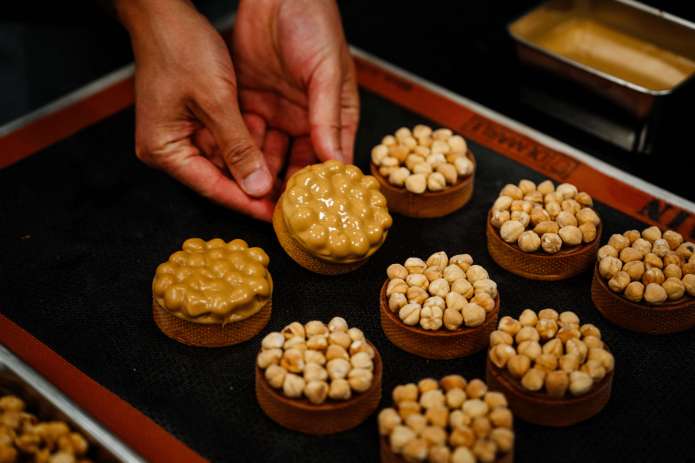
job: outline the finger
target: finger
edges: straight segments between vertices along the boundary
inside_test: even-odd
[[[341,149],[340,131],[341,127],[341,97],[342,75],[339,64],[330,58],[321,63],[312,76],[308,86],[308,100],[310,131],[311,139],[314,144],[319,159],[324,160],[333,159],[344,160],[344,155]]]
[[[359,123],[359,118],[360,104],[357,84],[355,76],[354,65],[352,59],[348,55],[349,70],[343,83],[342,89],[341,106],[341,146],[346,163],[352,163],[354,158],[354,149],[355,139]]]
[[[249,198],[234,181],[227,177],[207,159],[199,155],[198,148],[184,141],[166,147],[170,154],[158,158],[166,160],[158,166],[166,171],[175,178],[200,194],[224,206],[252,216],[252,217],[269,222],[272,218],[273,204],[269,199],[261,199]]]
[[[255,114],[251,113],[243,113],[242,116],[247,128],[248,129],[252,139],[257,147],[261,150],[266,134],[266,124],[265,120],[261,117]]]
[[[287,173],[285,177],[285,181],[291,177],[295,173],[306,166],[314,163],[317,161],[317,157],[313,147],[312,140],[308,137],[300,137],[293,140],[291,151],[288,163]]]
[[[289,143],[289,137],[284,133],[277,130],[268,130],[263,145],[263,150],[271,175],[275,178],[277,178],[278,174],[282,168],[285,160]]]
[[[230,89],[216,91],[214,98],[209,95],[203,96],[194,101],[191,108],[195,114],[211,132],[218,146],[227,167],[244,192],[250,196],[261,197],[269,193],[273,186],[273,181],[262,153],[255,144],[238,109],[234,92]]]

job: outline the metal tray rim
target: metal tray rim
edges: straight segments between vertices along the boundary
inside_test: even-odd
[[[633,83],[592,67],[550,51],[531,42],[513,32],[512,27],[515,23],[529,14],[541,5],[537,5],[522,14],[507,24],[507,32],[516,42],[530,48],[551,58],[571,66],[635,91],[654,96],[665,96],[670,94],[690,80],[695,79],[695,73],[670,89],[658,90],[649,89],[640,85]],[[685,27],[695,30],[695,24],[687,20],[649,6],[633,0],[612,0],[625,5],[679,24]]]
[[[127,462],[140,463],[145,461],[132,450],[103,425],[89,415],[57,388],[31,367],[16,356],[0,343],[0,365],[6,368],[34,389],[54,406],[74,421],[111,453],[122,461]]]

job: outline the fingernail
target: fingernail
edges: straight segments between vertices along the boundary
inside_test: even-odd
[[[266,194],[272,186],[270,175],[264,168],[258,168],[243,179],[242,186],[246,193],[253,196],[261,196]]]

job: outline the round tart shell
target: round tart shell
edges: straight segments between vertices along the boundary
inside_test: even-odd
[[[491,224],[492,210],[488,215],[486,228],[487,240],[487,245],[489,253],[496,263],[508,271],[528,279],[550,281],[564,280],[577,275],[589,269],[594,263],[599,246],[602,229],[602,222],[597,228],[597,236],[592,242],[563,249],[554,254],[548,254],[542,251],[530,253],[522,251],[518,246],[507,243],[500,237],[498,230]]]
[[[388,301],[386,295],[388,280],[382,286],[380,294],[380,316],[382,328],[387,338],[395,345],[403,350],[421,357],[432,359],[451,359],[463,357],[473,354],[487,347],[490,333],[496,329],[500,305],[499,293],[495,301],[495,307],[487,314],[484,323],[476,327],[464,327],[451,331],[443,327],[434,331],[404,324],[397,315],[388,308]]]
[[[272,223],[278,240],[283,248],[290,257],[301,266],[306,269],[319,274],[328,275],[335,275],[348,273],[362,266],[369,259],[366,257],[361,261],[346,263],[331,262],[316,257],[308,252],[296,241],[291,236],[285,224],[281,205],[283,200],[283,196],[281,196],[277,203],[273,213]]]
[[[597,309],[607,319],[615,324],[632,331],[651,334],[666,334],[680,332],[695,327],[695,298],[685,295],[682,299],[657,305],[646,303],[636,303],[625,298],[621,295],[612,291],[608,286],[606,281],[599,275],[598,262],[595,263],[591,292],[592,300]]]
[[[434,192],[427,191],[420,194],[412,193],[405,188],[392,185],[386,178],[379,173],[378,166],[370,162],[371,174],[379,181],[381,192],[386,196],[389,211],[416,218],[430,218],[441,217],[452,213],[468,203],[473,193],[476,162],[473,154],[469,149],[466,156],[473,162],[474,170],[472,174],[458,180],[457,183],[440,191]]]
[[[272,303],[270,299],[258,312],[243,320],[225,324],[201,324],[182,319],[177,317],[157,303],[153,297],[153,319],[161,331],[170,338],[186,345],[200,347],[220,347],[238,344],[253,338],[266,326],[270,318],[272,310]]]
[[[380,436],[380,463],[406,463],[406,460],[400,455],[396,454],[391,451],[387,436]],[[505,454],[495,460],[495,463],[513,463],[514,458],[513,450]]]
[[[376,409],[381,399],[382,361],[379,353],[373,345],[369,343],[374,350],[374,359],[373,380],[369,389],[359,394],[354,393],[350,399],[343,401],[336,401],[329,399],[321,404],[313,404],[305,398],[297,399],[292,399],[285,396],[278,390],[269,385],[261,368],[256,365],[255,386],[257,400],[261,408],[268,417],[285,428],[311,435],[328,435],[352,429],[366,420]]]
[[[577,397],[568,397],[557,398],[551,397],[544,393],[527,391],[521,385],[518,379],[514,378],[506,369],[501,369],[492,364],[488,358],[486,364],[486,381],[490,390],[498,391],[504,393],[515,418],[519,418],[527,422],[550,427],[563,427],[572,425],[588,419],[599,413],[607,403],[610,397],[614,371],[609,372],[602,380],[594,384],[589,392]]]

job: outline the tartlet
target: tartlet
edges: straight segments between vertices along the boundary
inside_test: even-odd
[[[570,311],[560,313],[550,308],[537,312],[526,308],[517,319],[507,316],[500,319],[498,330],[491,332],[486,371],[487,381],[490,388],[504,392],[516,417],[532,423],[555,427],[568,426],[590,418],[601,411],[610,398],[614,367],[614,358],[601,338],[601,332],[596,326],[589,324],[580,325],[578,316]]]
[[[309,434],[318,435],[332,434],[350,429],[362,423],[377,407],[381,397],[382,362],[379,353],[358,328],[348,328],[347,322],[342,317],[334,317],[327,325],[319,321],[311,321],[305,324],[293,322],[278,332],[269,333],[262,341],[262,348],[258,355],[255,380],[256,397],[261,408],[272,420],[289,429]]]
[[[364,264],[367,260],[383,243],[392,224],[384,196],[379,190],[379,184],[374,177],[364,175],[355,165],[346,165],[338,161],[332,160],[319,164],[308,166],[294,174],[288,181],[285,192],[281,196],[273,213],[273,226],[281,246],[302,267],[320,274],[340,274],[349,272]]]
[[[272,280],[268,269],[269,257],[260,247],[250,247],[244,240],[236,239],[227,243],[218,237],[207,242],[197,237],[184,241],[182,249],[172,254],[166,262],[158,266],[152,285],[153,301],[153,318],[160,330],[169,337],[187,345],[206,347],[216,347],[237,344],[252,338],[264,328],[271,316]]]
[[[383,331],[390,341],[403,350],[426,358],[437,359],[448,359],[466,356],[481,350],[487,345],[489,335],[495,328],[499,311],[500,301],[496,283],[490,279],[486,270],[479,265],[475,265],[470,254],[460,254],[449,258],[445,252],[441,251],[431,255],[426,261],[415,257],[408,258],[404,264],[391,264],[387,270],[387,278],[380,291],[380,318]]]
[[[409,217],[426,218],[440,217],[451,213],[463,207],[470,199],[473,193],[474,177],[476,166],[475,159],[464,138],[445,128],[434,130],[420,123],[411,130],[406,127],[399,128],[394,135],[387,135],[371,151],[371,172],[380,183],[382,191],[387,198],[390,210]]]
[[[507,401],[503,393],[488,390],[487,384],[478,379],[467,381],[460,375],[448,375],[438,381],[428,377],[416,383],[396,386],[393,391],[393,407],[383,409],[378,416],[378,425],[380,437],[380,462],[385,463],[404,463],[408,461],[427,461],[431,463],[466,463],[478,461],[508,463],[513,461],[514,443],[513,414],[507,407]]]
[[[488,214],[486,231],[489,254],[497,263],[508,271],[529,279],[553,281],[570,278],[591,268],[598,248],[602,229],[601,220],[593,209],[593,200],[586,192],[580,192],[573,184],[563,183],[556,187],[549,179],[537,185],[532,181],[524,179],[518,185],[506,184]]]
[[[632,230],[612,235],[607,244],[599,249],[591,290],[594,306],[610,321],[620,326],[634,331],[655,334],[665,334],[688,330],[695,326],[695,243],[684,242],[682,235],[671,230],[662,232],[658,227],[649,227],[642,231]]]

